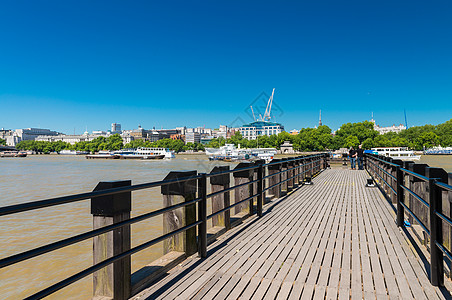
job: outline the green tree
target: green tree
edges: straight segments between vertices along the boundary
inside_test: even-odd
[[[357,148],[360,143],[359,138],[353,135],[351,135],[346,137],[344,147],[348,148],[352,147]]]
[[[374,124],[373,123],[368,121],[364,121],[364,122],[353,123],[349,123],[343,124],[340,128],[335,134],[341,137],[346,138],[350,136],[356,136],[359,141],[359,143],[361,143],[368,138],[374,139],[377,135],[378,137],[378,132],[373,128]]]
[[[5,145],[6,147],[6,140],[0,138],[0,145]]]
[[[363,149],[370,149],[374,147],[374,141],[370,138],[368,138],[362,142],[362,145]]]
[[[437,145],[439,140],[438,136],[433,132],[426,132],[422,134],[416,139],[416,146],[417,150],[420,150],[425,147],[426,148],[430,148]]]

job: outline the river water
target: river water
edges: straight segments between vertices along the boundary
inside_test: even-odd
[[[40,155],[23,158],[0,158],[0,206],[10,205],[60,196],[92,191],[99,181],[105,181],[131,179],[133,184],[162,180],[171,170],[197,170],[201,172],[210,172],[214,165],[237,165],[223,162],[209,162],[204,155],[181,155],[174,159],[150,161],[132,160],[88,160],[81,156]],[[1,217],[0,228],[0,254],[1,258],[53,242],[61,239],[92,230],[92,219],[89,200],[74,203]],[[0,290],[2,299],[17,299],[25,297],[84,269],[92,265],[92,238],[84,242],[61,249],[3,269],[0,273]],[[132,192],[132,217],[161,208],[163,203],[159,188]],[[160,216],[132,225],[132,247],[152,239],[162,233],[162,220]],[[54,294],[50,299],[90,299],[92,292],[92,275]],[[132,256],[132,272],[162,256],[162,245],[158,244]]]
[[[178,155],[176,159],[152,161],[128,160],[88,160],[81,156],[40,155],[23,158],[0,158],[0,206],[10,205],[60,196],[92,191],[99,181],[105,181],[131,179],[133,184],[162,180],[171,170],[197,170],[201,172],[209,172],[216,165],[226,165],[235,166],[235,164],[220,162],[209,162],[204,155]],[[2,258],[75,235],[92,229],[92,217],[90,213],[90,204],[88,200],[75,203],[2,217],[0,224],[0,257]],[[3,269],[0,273],[0,290],[2,299],[16,299],[25,297],[84,269],[92,265],[92,239],[67,247]],[[162,207],[162,197],[158,188],[134,192],[132,196],[132,216],[139,215]],[[132,225],[132,247],[152,239],[162,233],[162,220],[160,216],[152,219]],[[51,296],[50,299],[90,299],[92,294],[92,275],[67,287]],[[132,256],[132,272],[153,261],[162,255],[162,245],[158,244]],[[420,163],[425,163],[435,167],[441,167],[452,173],[452,156],[422,156]]]

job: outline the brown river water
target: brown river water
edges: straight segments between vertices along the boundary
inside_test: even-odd
[[[175,159],[154,161],[118,160],[88,160],[81,156],[40,155],[23,158],[0,158],[0,206],[4,206],[60,196],[92,191],[99,181],[132,179],[132,184],[136,184],[161,180],[172,170],[197,170],[201,172],[208,172],[216,165],[236,165],[231,163],[217,162],[209,162],[205,155],[178,155]],[[92,229],[92,219],[89,200],[1,217],[0,226],[0,257],[2,258],[88,231]],[[78,272],[92,265],[92,239],[88,240],[0,270],[0,294],[2,299],[17,299],[25,297]],[[132,216],[139,215],[162,207],[162,198],[159,187],[132,193]],[[156,237],[162,233],[162,220],[160,216],[149,220],[132,225],[132,247]],[[48,299],[90,299],[92,294],[92,275],[83,279],[52,295]],[[132,272],[153,261],[162,255],[162,245],[158,244],[132,256]],[[422,156],[420,162],[452,172],[452,156]]]

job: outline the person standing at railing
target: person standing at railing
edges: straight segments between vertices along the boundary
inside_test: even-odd
[[[355,164],[356,166],[356,160],[357,154],[356,149],[355,151],[353,147],[351,147],[349,151],[350,165],[351,163],[351,169],[354,170],[356,169]]]
[[[363,164],[364,154],[364,150],[362,149],[362,145],[359,145],[359,148],[356,150],[357,154],[358,169],[361,170],[363,170]]]

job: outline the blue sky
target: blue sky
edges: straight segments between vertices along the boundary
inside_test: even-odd
[[[385,126],[404,122],[403,110],[406,109],[409,125],[437,124],[452,119],[452,1],[438,1],[242,1],[92,1],[3,1],[0,6],[0,127],[11,129],[30,127],[48,128],[68,133],[108,129],[112,122],[120,122],[124,130],[135,128],[140,124],[145,128],[172,128],[180,125],[215,127],[249,121],[249,106],[263,92],[270,94],[275,87],[276,121],[283,123],[287,129],[316,126],[321,108],[323,122],[334,130],[342,124],[370,119],[371,111],[379,124]]]

